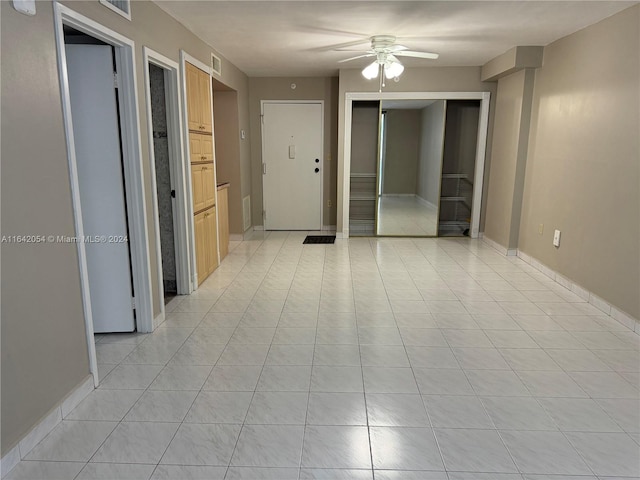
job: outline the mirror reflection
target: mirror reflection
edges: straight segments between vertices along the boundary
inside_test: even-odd
[[[424,236],[435,236],[438,232],[438,202],[444,141],[445,109],[445,100],[396,100],[398,101],[382,101],[379,142],[378,200],[377,207],[377,235]]]

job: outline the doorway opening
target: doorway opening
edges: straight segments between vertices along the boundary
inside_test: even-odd
[[[338,222],[343,238],[353,235],[406,236],[425,236],[468,235],[474,238],[478,236],[481,205],[490,94],[486,92],[385,92],[381,93],[347,93],[345,105],[344,157],[338,168]]]
[[[179,98],[179,67],[177,63],[146,47],[142,47],[145,70],[145,89],[150,165],[154,195],[153,212],[156,237],[155,249],[157,265],[157,275],[160,294],[160,314],[153,320],[156,326],[164,321],[165,305],[177,295],[189,294],[189,269],[186,231],[188,227],[187,218],[184,164],[182,157],[183,148],[182,131],[182,114]]]
[[[171,172],[171,164],[167,123],[167,108],[165,82],[165,70],[153,64],[149,64],[149,85],[151,109],[152,141],[153,149],[151,153],[154,160],[158,211],[162,281],[164,295],[164,305],[177,294],[175,237],[173,197],[175,198]]]
[[[133,42],[93,21],[58,3],[54,3],[56,45],[72,195],[76,238],[90,369],[96,387],[99,382],[94,332],[149,332],[153,330],[152,288],[149,261],[136,93]]]

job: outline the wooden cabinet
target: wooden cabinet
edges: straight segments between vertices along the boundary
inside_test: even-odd
[[[229,231],[228,208],[228,183],[222,187],[218,188],[218,196],[217,194],[218,201],[217,205],[218,223],[219,242],[220,260],[221,260],[227,256],[229,249]]]
[[[198,162],[214,162],[213,151],[213,139],[211,135],[189,132],[189,141],[190,161],[191,163]]]
[[[194,226],[196,257],[196,266],[198,282],[199,286],[208,275],[207,270],[208,270],[206,258],[206,253],[207,249],[206,242],[205,213],[204,211],[194,216]]]
[[[218,265],[218,237],[216,213],[216,182],[213,140],[213,128],[211,104],[211,79],[208,73],[187,62],[185,63],[187,106],[187,114],[189,133],[189,152],[191,172],[194,223],[195,249],[198,284],[202,283],[215,269]]]
[[[217,230],[216,225],[216,207],[212,207],[194,216],[194,226],[196,245],[196,262],[198,286],[217,268],[218,264]]]
[[[187,92],[187,113],[189,130],[204,133],[213,133],[212,125],[211,92],[211,79],[208,73],[201,70],[190,63],[186,62],[185,64]]]
[[[191,164],[192,188],[193,204],[194,214],[215,205],[215,178],[213,164],[209,163],[205,164]]]

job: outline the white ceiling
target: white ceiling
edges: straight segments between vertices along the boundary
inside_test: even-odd
[[[413,50],[425,50],[440,53],[438,60],[401,59],[406,66],[479,66],[517,45],[546,45],[639,2],[605,1],[365,1],[228,1],[156,0],[159,6],[212,46],[249,76],[315,76],[336,75],[339,68],[360,68],[371,62],[369,58],[338,65],[338,60],[358,55],[351,51],[334,51],[335,47],[368,50],[368,38],[373,35],[388,34],[398,36],[400,42]]]

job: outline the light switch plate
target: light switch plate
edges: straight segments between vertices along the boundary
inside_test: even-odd
[[[560,230],[555,230],[553,240],[553,244],[555,247],[559,247],[560,245],[560,240],[561,234]]]

